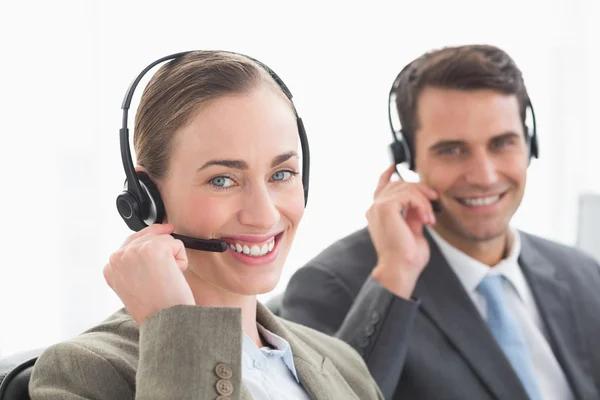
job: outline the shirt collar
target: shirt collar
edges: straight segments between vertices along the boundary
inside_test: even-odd
[[[488,274],[492,275],[496,274],[503,275],[516,291],[523,302],[525,298],[526,281],[518,262],[521,249],[521,240],[519,232],[515,229],[511,229],[513,239],[509,254],[496,265],[492,268],[471,257],[454,247],[438,234],[434,229],[427,227],[428,232],[436,243],[448,263],[457,276],[460,281],[469,294],[474,293],[479,284]]]
[[[244,333],[244,347],[248,346],[252,353],[259,353],[263,358],[265,353],[272,357],[280,357],[284,363],[293,375],[298,383],[300,383],[293,360],[293,356],[290,345],[286,340],[263,327],[261,324],[257,323],[257,327],[259,332],[265,340],[273,348],[266,348],[258,349],[254,341]]]

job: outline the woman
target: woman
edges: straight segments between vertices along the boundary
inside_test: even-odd
[[[96,327],[74,339],[48,348],[37,362],[30,384],[31,399],[375,399],[383,398],[359,355],[343,342],[276,317],[257,301],[256,296],[275,288],[304,210],[305,198],[298,149],[299,126],[292,103],[265,67],[248,57],[223,52],[201,51],[185,54],[164,65],[151,80],[142,97],[136,119],[134,140],[139,172],[148,176],[141,181],[164,203],[165,217],[129,237],[104,268],[105,279],[122,301],[125,307]],[[204,252],[187,248],[172,233],[194,237],[217,239],[227,242],[226,252]],[[126,194],[118,202],[120,214],[128,217]]]

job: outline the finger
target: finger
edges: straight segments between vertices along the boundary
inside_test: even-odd
[[[187,270],[188,262],[187,253],[184,245],[181,240],[177,239],[170,235],[162,235],[153,239],[157,245],[166,246],[169,252],[174,259],[181,271]]]
[[[380,193],[384,194],[406,190],[407,188],[411,188],[416,189],[423,193],[425,196],[431,200],[434,200],[440,198],[437,192],[426,185],[421,183],[410,183],[402,181],[396,181],[388,184]]]
[[[422,192],[425,196],[431,200],[436,200],[439,198],[439,194],[434,190],[428,186],[422,183],[417,183],[416,182],[415,187]]]
[[[378,196],[381,197],[386,197],[392,195],[397,195],[401,192],[407,189],[412,185],[410,184],[400,180],[400,181],[391,182],[387,185],[379,192]]]
[[[182,241],[178,239],[173,239],[171,242],[173,253],[175,260],[181,271],[185,271],[187,269],[188,263],[187,253],[184,245]]]
[[[380,197],[385,198],[389,196],[408,196],[412,193],[418,194],[424,198],[428,209],[427,219],[431,224],[435,224],[435,213],[431,201],[439,198],[436,192],[422,184],[399,182],[394,182],[385,188],[380,195]],[[405,197],[398,197],[403,198]]]
[[[423,218],[423,213],[419,207],[418,201],[413,200],[404,201],[393,198],[387,201],[377,205],[373,208],[367,216],[369,229],[373,230],[373,235],[394,237],[399,234],[405,234],[409,231],[416,232],[414,231],[420,229],[428,222]],[[405,216],[402,216],[400,210],[405,207],[408,211]]]
[[[385,170],[381,175],[379,179],[378,184],[374,193],[374,197],[377,197],[380,192],[384,189],[389,182],[395,170],[395,165],[393,164]]]
[[[439,212],[436,208],[437,206],[439,209],[439,201],[440,196],[437,192],[426,185],[422,184],[416,185],[416,189],[421,191],[425,197],[430,201],[428,201],[429,207],[429,223],[433,226],[436,222],[436,211]]]
[[[411,215],[411,211],[417,213],[422,224],[434,224],[434,215],[432,207],[430,200],[420,193],[418,195],[413,197],[410,201],[405,215],[405,219],[413,219],[413,216]]]
[[[110,288],[114,290],[114,288],[112,284],[111,269],[110,264],[106,264],[103,269],[103,275],[105,279],[106,282]]]
[[[396,202],[396,212],[404,212],[405,217],[416,212],[424,224],[433,224],[435,220],[431,201],[419,190],[413,186],[409,187],[385,194],[380,196],[382,201],[387,202]]]
[[[139,231],[132,234],[123,242],[122,247],[132,244],[134,242],[139,243],[141,238],[146,238],[146,241],[148,236],[152,236],[169,234],[174,231],[174,226],[171,224],[153,224]]]

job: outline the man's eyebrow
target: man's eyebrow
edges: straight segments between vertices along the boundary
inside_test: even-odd
[[[429,147],[429,151],[434,151],[439,150],[444,148],[460,146],[465,145],[466,141],[456,140],[443,140],[435,143]]]

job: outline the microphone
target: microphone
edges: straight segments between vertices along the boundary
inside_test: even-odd
[[[214,252],[224,252],[227,250],[228,246],[226,242],[218,239],[203,239],[186,236],[174,233],[170,234],[176,239],[181,240],[186,248],[203,251]]]

